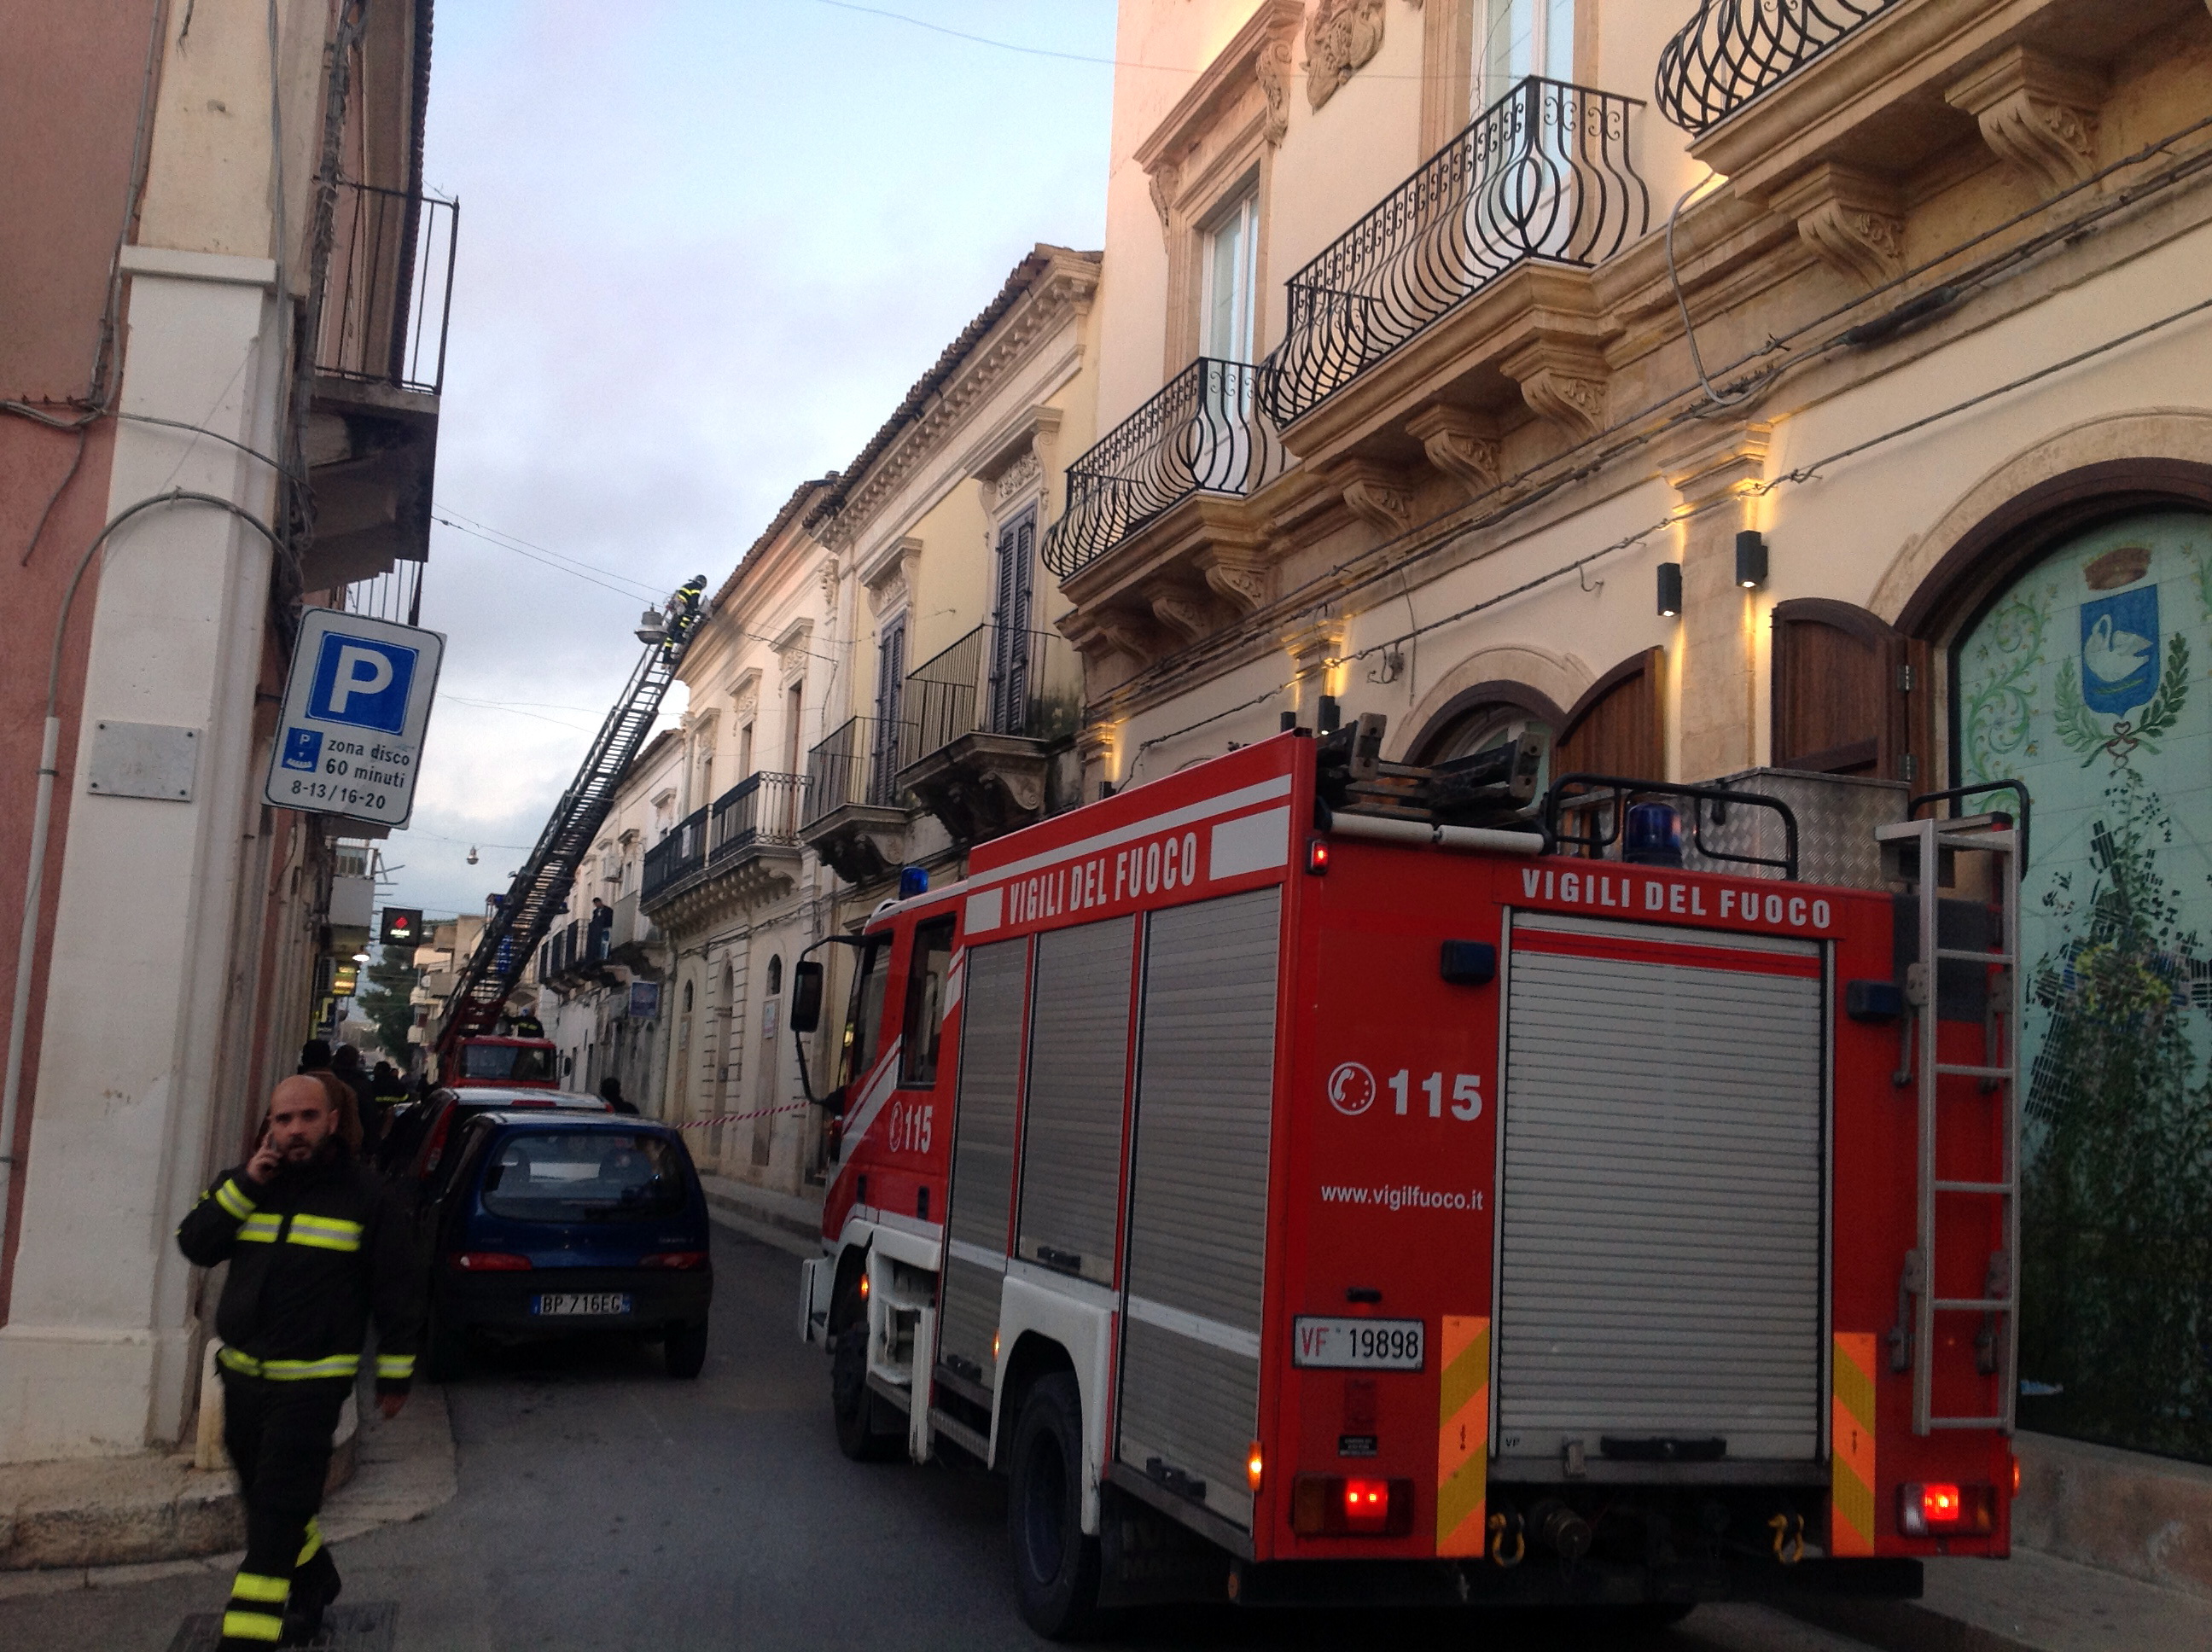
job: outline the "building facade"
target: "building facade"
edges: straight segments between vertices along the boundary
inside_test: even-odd
[[[671,728],[656,736],[633,762],[571,890],[565,922],[541,945],[531,974],[538,988],[538,1017],[560,1051],[561,1077],[567,1088],[595,1093],[608,1077],[618,1081],[624,1096],[645,1109],[659,1096],[667,1057],[660,1007],[671,958],[664,936],[640,906],[645,854],[673,823],[684,754],[683,732]]]
[[[847,469],[799,488],[719,591],[680,672],[690,690],[674,819],[647,861],[642,907],[675,954],[664,1000],[668,1073],[659,1095],[666,1116],[695,1127],[694,1154],[725,1175],[788,1195],[818,1188],[830,1150],[823,1113],[806,1103],[794,1042],[782,1032],[791,967],[825,936],[852,932],[895,888],[902,866],[957,877],[966,847],[1077,799],[1080,667],[1052,623],[1062,610],[1037,557],[1042,523],[1061,507],[1056,487],[1065,445],[1090,440],[1092,304],[1099,257],[1041,245],[1027,256]],[[807,1056],[817,1093],[834,1084],[835,1036],[826,1029]],[[844,990],[842,948],[828,949],[831,993]]]
[[[1099,441],[1070,454],[1066,506],[1045,539],[1086,669],[1088,785],[1136,785],[1297,720],[1387,714],[1387,758],[1435,762],[1539,729],[1553,769],[1702,781],[1768,766],[1884,780],[1905,795],[2017,777],[2032,790],[2021,1424],[2110,1446],[2212,1461],[2212,1376],[2193,1293],[2212,1254],[2207,755],[2212,755],[2212,13],[2197,0],[2118,0],[2082,15],[2048,0],[1927,0],[1783,8],[1749,0],[1122,0],[1118,58],[1190,71],[1117,76],[1099,340]]]
[[[0,1164],[0,1461],[134,1452],[180,1437],[199,1389],[204,1278],[179,1258],[168,1236],[215,1166],[239,1159],[255,1118],[368,932],[330,912],[338,838],[362,829],[265,807],[259,795],[299,612],[310,603],[411,619],[427,544],[453,209],[423,196],[419,176],[431,6],[206,0],[197,5],[7,6],[0,94],[0,215],[21,227],[0,272],[0,597],[26,643],[0,661],[0,906],[14,925],[0,975],[11,1010]]]

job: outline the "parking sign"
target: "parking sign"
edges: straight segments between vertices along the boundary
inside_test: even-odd
[[[275,806],[337,815],[392,827],[404,826],[409,817],[445,639],[433,632],[324,609],[309,609],[303,618],[264,795]]]

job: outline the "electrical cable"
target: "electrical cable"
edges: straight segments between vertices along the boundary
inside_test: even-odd
[[[1670,212],[1666,228],[1665,246],[1667,269],[1694,370],[1709,400],[1717,407],[1730,407],[1749,400],[1764,391],[1772,376],[1747,384],[1738,393],[1725,396],[1714,387],[1705,368],[1679,271],[1675,244],[1677,224],[1684,208],[1700,190],[1723,181],[1721,175],[1708,169],[1708,176],[1684,191]]]

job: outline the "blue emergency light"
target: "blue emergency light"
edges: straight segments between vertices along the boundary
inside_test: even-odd
[[[1681,823],[1678,811],[1668,805],[1645,802],[1630,806],[1624,833],[1623,860],[1630,864],[1680,868],[1683,865]]]

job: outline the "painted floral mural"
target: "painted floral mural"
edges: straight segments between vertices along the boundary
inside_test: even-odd
[[[2033,798],[2031,858],[2023,890],[2023,954],[2027,965],[2021,1426],[2212,1462],[2212,689],[2202,662],[2212,661],[2212,518],[2178,512],[2135,516],[2086,534],[2045,559],[2004,593],[1956,649],[1954,708],[1963,780],[2022,779]]]

